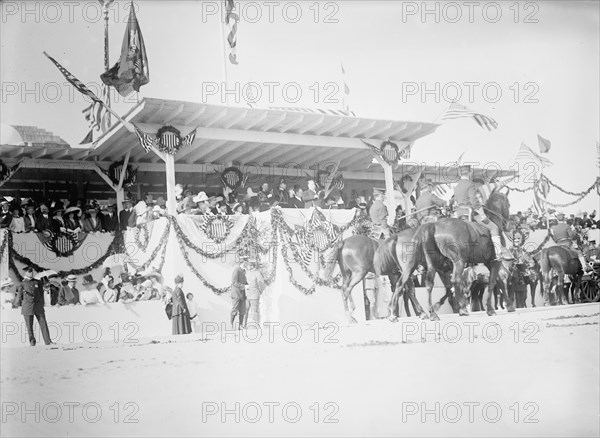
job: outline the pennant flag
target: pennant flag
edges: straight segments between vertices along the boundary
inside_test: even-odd
[[[141,145],[147,153],[150,151],[155,142],[155,137],[151,135],[145,133],[140,130],[137,126],[133,125],[134,126],[136,135],[137,135]]]
[[[195,129],[183,138],[182,143],[182,145],[191,145],[195,139],[197,128]]]
[[[350,91],[346,78],[346,72],[344,68],[343,63],[341,63],[341,67],[344,90],[343,107],[343,108],[346,113],[350,113],[349,105],[348,103]]]
[[[67,81],[77,89],[81,93],[89,97],[93,101],[104,105],[104,102],[98,97],[80,81],[67,70],[53,58],[45,52],[42,53],[50,59],[63,75]]]
[[[448,193],[450,192],[450,185],[448,184],[435,184],[433,189],[433,193],[439,197],[442,198]]]
[[[443,121],[447,120],[463,118],[473,118],[478,125],[483,129],[490,131],[498,127],[498,123],[492,118],[482,114],[476,112],[459,103],[453,102],[446,111],[442,118]]]
[[[139,92],[141,86],[149,83],[149,69],[145,46],[140,27],[135,14],[135,9],[132,2],[130,8],[130,12],[127,26],[123,41],[120,60],[110,69],[101,75],[100,77],[104,84],[114,87],[121,96],[126,97],[134,90]]]
[[[551,146],[551,142],[548,140],[542,137],[538,134],[537,137],[538,138],[539,148],[541,153],[545,153],[549,152]]]
[[[225,18],[225,24],[227,25],[228,29],[227,41],[230,48],[229,59],[232,64],[236,65],[238,64],[236,51],[237,41],[237,24],[239,21],[239,17],[236,12],[235,7],[234,0],[225,0],[226,11]]]

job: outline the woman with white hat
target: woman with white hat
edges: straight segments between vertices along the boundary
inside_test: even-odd
[[[9,309],[13,308],[16,295],[13,288],[14,284],[11,279],[5,279],[0,282],[0,305],[2,309]]]
[[[81,231],[81,225],[79,217],[81,213],[81,209],[77,207],[73,206],[66,209],[64,213],[66,229],[68,232],[77,233]]]
[[[88,275],[84,275],[82,283],[82,288],[79,295],[80,303],[83,305],[88,305],[101,303],[104,304],[105,302],[103,298],[99,292],[96,286],[97,283],[90,274],[86,274]]]

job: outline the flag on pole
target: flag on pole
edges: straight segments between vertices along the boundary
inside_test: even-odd
[[[74,76],[59,63],[53,58],[45,52],[42,53],[50,59],[63,75],[67,81],[77,89],[81,93],[88,97],[93,101],[104,105],[104,102],[98,97],[79,80]]]
[[[548,140],[542,137],[538,134],[537,137],[538,138],[539,148],[541,153],[545,153],[549,152],[551,146],[551,142]]]
[[[135,130],[136,135],[137,135],[141,145],[147,153],[151,150],[152,147],[155,143],[155,137],[149,134],[147,134],[141,131],[137,126],[133,125]]]
[[[110,69],[99,76],[104,84],[114,87],[121,96],[126,97],[134,90],[139,92],[141,86],[149,83],[149,69],[145,46],[140,27],[135,14],[135,9],[132,2],[126,30],[123,41],[120,60]]]
[[[90,130],[83,141],[79,144],[83,145],[89,143],[91,143],[96,140],[109,129],[111,125],[110,120],[110,114],[106,107],[103,103],[93,102],[90,106],[86,107],[82,112],[89,125]],[[109,89],[107,86],[103,86],[103,97],[106,102]]]
[[[473,118],[478,125],[483,129],[487,129],[488,131],[492,131],[498,127],[498,123],[490,117],[474,111],[459,103],[453,102],[446,111],[442,118],[442,121],[454,119],[465,118]]]
[[[600,168],[600,141],[597,141],[596,143],[597,159],[597,163],[599,170]]]
[[[225,24],[227,25],[228,29],[227,41],[230,48],[229,59],[232,64],[238,65],[236,49],[237,43],[237,24],[239,21],[239,17],[235,9],[234,0],[225,0],[225,6],[226,10],[225,19]]]

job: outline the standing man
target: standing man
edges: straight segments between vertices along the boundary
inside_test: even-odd
[[[249,306],[249,308],[245,318],[244,327],[249,315],[252,315],[252,321],[260,328],[260,318],[259,305],[260,297],[266,287],[266,284],[262,275],[258,268],[258,262],[251,262],[249,266],[248,272],[246,273],[246,277],[248,285],[246,287],[246,294]]]
[[[421,180],[421,192],[419,197],[416,202],[417,217],[421,223],[428,223],[437,221],[439,214],[438,207],[444,207],[447,203],[432,192],[433,184],[427,180]]]
[[[112,232],[116,231],[119,225],[118,218],[116,214],[116,204],[110,204],[107,208],[107,213],[102,215],[102,220],[101,218],[102,225],[102,229],[107,232]]]
[[[40,232],[52,229],[52,219],[50,218],[49,211],[47,205],[42,203],[39,208],[40,212],[36,219],[36,229]]]
[[[309,180],[308,179],[307,188],[302,194],[302,199],[304,202],[304,208],[312,208],[315,204],[315,200],[318,200],[318,197],[315,183],[313,179]]]
[[[232,329],[235,329],[234,324],[236,316],[238,316],[239,325],[238,326],[238,330],[242,329],[244,325],[244,317],[246,310],[246,301],[245,286],[248,284],[246,278],[244,268],[243,270],[242,265],[248,257],[241,257],[241,263],[235,263],[232,275],[232,284],[230,290],[232,305],[230,320]]]
[[[377,190],[374,194],[374,201],[369,210],[369,215],[373,224],[373,234],[376,239],[379,239],[382,233],[384,236],[384,238],[390,237],[390,229],[387,220],[388,213],[387,208],[383,202],[383,194]]]
[[[142,224],[148,222],[150,218],[151,212],[153,205],[153,196],[149,193],[145,193],[143,200],[141,200],[135,205],[134,210],[136,217],[136,225]]]
[[[570,249],[575,253],[579,260],[584,271],[585,272],[589,267],[582,253],[578,249],[574,248],[572,240],[576,238],[576,234],[566,222],[564,213],[558,213],[556,216],[559,223],[551,227],[551,233],[557,245]]]
[[[9,202],[4,199],[3,198],[0,202],[0,228],[9,228],[10,225],[12,221],[12,213],[8,210],[10,210],[10,207]]]
[[[37,318],[45,344],[48,345],[52,344],[45,316],[44,305],[44,294],[41,282],[33,278],[33,271],[31,267],[24,268],[24,278],[22,282],[20,293],[21,297],[21,312],[24,317],[27,328],[30,343],[31,347],[36,345],[36,341],[33,329],[33,320],[34,316]]]
[[[119,218],[120,228],[123,232],[129,228],[134,228],[136,225],[136,216],[132,208],[132,201],[129,199],[125,199],[123,202],[123,210],[119,214]]]

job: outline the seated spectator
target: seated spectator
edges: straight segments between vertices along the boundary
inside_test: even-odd
[[[293,197],[291,197],[289,203],[291,208],[304,208],[305,204],[303,200],[303,191],[300,187],[299,185],[294,185],[293,191],[294,193]]]
[[[11,222],[8,229],[14,233],[21,233],[25,232],[25,225],[21,210],[19,207],[14,207],[12,213],[12,218]]]
[[[289,208],[290,199],[289,194],[285,180],[281,179],[278,189],[275,195],[273,205],[278,205],[282,208]]]
[[[100,303],[104,304],[104,301],[96,286],[97,283],[90,274],[86,274],[88,275],[84,275],[82,283],[82,288],[80,292],[80,303],[83,305],[91,305]]]
[[[166,201],[164,197],[165,196],[158,196],[156,200],[154,208],[155,207],[157,207],[161,217],[166,215],[167,214]]]
[[[228,215],[232,214],[232,213],[229,207],[225,202],[226,201],[219,201],[217,204],[217,214],[224,215]]]
[[[76,233],[81,232],[81,226],[79,216],[81,213],[81,209],[77,207],[70,207],[65,210],[64,215],[66,218],[64,220],[66,227],[67,232]]]
[[[64,209],[60,208],[53,212],[52,223],[52,231],[57,234],[60,233],[66,233],[67,231],[66,224],[63,217]]]
[[[102,230],[106,232],[115,232],[119,227],[119,222],[117,212],[116,204],[111,204],[106,207],[106,211],[102,215],[101,220],[102,226]]]
[[[238,216],[242,216],[240,215],[244,214],[244,204],[239,202],[238,202],[234,204],[232,208],[233,212],[233,215]]]
[[[131,199],[126,199],[122,201],[123,208],[119,214],[119,225],[121,230],[124,231],[130,228],[135,228],[136,224],[136,215],[132,207],[133,203]]]
[[[13,217],[12,213],[10,211],[10,205],[8,201],[3,198],[0,202],[0,229],[5,228],[10,228]]]
[[[196,213],[194,214],[199,215],[212,215],[212,213],[209,208],[209,204],[206,202],[200,202],[199,204],[198,202],[198,207]]]
[[[103,286],[104,284],[103,293],[103,298],[106,303],[112,303],[117,301],[117,291],[114,286],[114,279],[111,275],[103,280]]]

